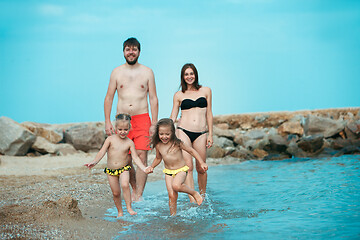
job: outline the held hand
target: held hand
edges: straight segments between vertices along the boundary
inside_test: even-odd
[[[150,166],[149,166],[145,168],[144,171],[146,174],[153,173],[153,168]]]
[[[213,145],[213,137],[212,136],[208,136],[207,141],[206,147],[209,148]]]
[[[205,173],[208,169],[208,165],[206,163],[202,163],[204,164],[201,164],[201,167]]]
[[[83,165],[90,169],[96,165],[96,163],[87,163]]]
[[[116,134],[115,129],[114,130],[112,123],[111,125],[111,121],[110,123],[105,123],[105,131],[108,136],[111,136],[112,134]]]
[[[155,130],[155,124],[152,124],[149,129],[149,135],[152,136],[154,134]]]

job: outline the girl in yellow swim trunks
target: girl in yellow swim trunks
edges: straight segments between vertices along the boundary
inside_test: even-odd
[[[203,201],[203,197],[196,191],[185,184],[186,175],[189,168],[186,164],[183,155],[182,150],[184,150],[193,156],[198,162],[203,172],[207,171],[208,167],[207,165],[197,152],[191,147],[187,146],[179,139],[175,136],[175,127],[173,121],[167,118],[159,120],[156,126],[155,132],[152,138],[152,147],[156,149],[156,156],[150,168],[150,172],[160,163],[163,158],[164,161],[165,169],[164,169],[166,185],[169,197],[169,206],[171,215],[175,215],[177,210],[177,204],[178,192],[183,192],[192,195],[199,206]]]
[[[132,215],[138,214],[131,208],[131,195],[129,183],[129,171],[131,168],[130,163],[127,157],[130,149],[132,159],[140,169],[146,173],[150,173],[150,167],[146,167],[141,161],[136,152],[134,142],[127,137],[131,126],[130,122],[131,118],[129,114],[117,114],[115,124],[116,134],[108,137],[105,141],[102,147],[95,157],[93,161],[84,165],[90,169],[96,165],[104,156],[107,151],[107,166],[104,171],[107,175],[108,181],[113,194],[113,199],[118,212],[118,217],[124,216],[123,215],[121,200],[121,188],[123,191],[123,197],[125,201],[127,210]]]

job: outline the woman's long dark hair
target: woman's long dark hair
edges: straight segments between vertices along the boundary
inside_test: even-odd
[[[193,71],[195,76],[195,80],[193,84],[193,85],[197,91],[200,87],[201,89],[201,86],[198,81],[198,73],[196,67],[191,63],[187,63],[182,67],[181,74],[181,91],[184,92],[187,90],[187,84],[184,79],[185,71],[186,69],[191,68]]]
[[[181,140],[176,137],[175,130],[175,126],[173,120],[168,118],[163,118],[158,121],[156,125],[155,131],[153,135],[151,140],[151,144],[152,148],[155,148],[158,143],[162,141],[160,140],[159,135],[159,127],[162,126],[169,126],[171,130],[170,142],[172,142],[172,147],[171,145],[170,150],[174,145],[179,146],[181,142]]]

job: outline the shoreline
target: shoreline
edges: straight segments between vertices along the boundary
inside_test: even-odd
[[[102,169],[106,166],[106,157],[90,171],[83,164],[92,160],[97,153],[80,153],[63,156],[55,156],[45,155],[37,157],[0,156],[0,183],[2,190],[0,198],[0,220],[1,228],[0,239],[17,239],[21,238],[38,239],[110,239],[130,224],[120,218],[113,222],[104,219],[106,210],[114,206],[110,188]],[[240,159],[232,158],[225,159],[208,159],[209,166],[241,163]],[[163,180],[163,167],[162,163],[148,177],[148,182]],[[150,152],[149,163],[155,157]]]

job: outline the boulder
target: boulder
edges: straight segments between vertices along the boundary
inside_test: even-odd
[[[300,148],[299,147],[295,142],[290,142],[287,149],[286,148],[286,152],[290,154],[295,157],[302,158],[309,156],[307,155],[309,154],[305,152]]]
[[[55,144],[63,140],[63,132],[61,131],[58,132],[51,129],[49,128],[53,127],[49,124],[44,124],[32,122],[24,122],[20,124],[29,130],[35,135],[46,139],[48,141]]]
[[[96,127],[87,125],[88,124],[78,124],[80,125],[75,125],[71,127],[64,132],[65,142],[71,144],[76,148],[74,149],[80,150],[86,152],[90,150],[99,150],[103,144],[105,140],[105,134],[104,130],[102,130]]]
[[[38,136],[37,136],[35,141],[31,148],[38,152],[46,154],[47,153],[55,153],[56,151],[56,144],[54,144],[50,142],[46,139],[42,137]]]
[[[287,141],[281,136],[277,134],[272,134],[268,136],[268,144],[266,144],[263,148],[265,151],[273,153],[278,153],[285,152],[288,146],[287,145]]]
[[[295,134],[299,136],[302,136],[304,133],[303,127],[301,126],[300,122],[294,121],[289,121],[280,125],[278,129],[277,129],[280,135],[284,136],[290,134]]]
[[[61,156],[65,156],[65,155],[77,153],[77,150],[70,144],[65,143],[61,143],[56,145],[56,155]]]
[[[323,136],[321,135],[314,135],[310,136],[306,136],[300,139],[297,143],[298,147],[302,149],[303,151],[307,152],[314,153],[318,151],[323,147],[324,141]]]
[[[312,115],[308,115],[308,116],[305,120],[304,131],[307,136],[312,135],[322,134],[325,138],[331,137],[339,133],[344,130],[345,126],[345,121],[341,120],[335,120],[328,118],[317,116]]]
[[[291,156],[287,154],[283,153],[274,153],[270,154],[263,158],[264,161],[277,160],[282,160],[291,158]]]
[[[22,126],[18,123],[11,119],[6,117],[0,117],[0,153],[2,154],[16,156],[24,156],[28,151],[36,140],[36,136],[27,129]]]
[[[252,154],[258,158],[258,159],[262,159],[267,156],[269,155],[269,153],[261,149],[256,149],[251,153],[254,153]]]
[[[248,150],[241,146],[237,146],[235,151],[232,154],[231,152],[231,156],[237,158],[245,160],[256,159],[256,158],[251,151]]]
[[[230,147],[234,147],[233,141],[232,141],[225,137],[217,137],[215,134],[213,137],[213,144],[216,145],[220,146],[221,148]]]
[[[220,137],[226,137],[231,139],[235,139],[234,138],[236,134],[236,130],[225,129],[219,128],[215,126],[213,128],[213,134]]]
[[[224,149],[217,145],[214,145],[208,149],[207,148],[206,156],[207,154],[207,158],[220,158],[224,157],[226,153],[225,149]]]

